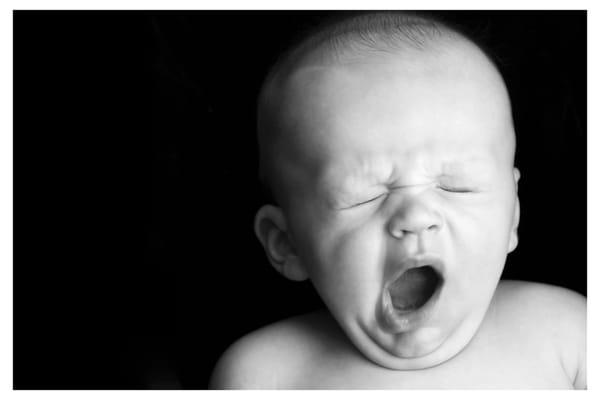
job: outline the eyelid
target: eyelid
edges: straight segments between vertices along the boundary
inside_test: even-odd
[[[370,203],[382,197],[387,195],[387,191],[386,193],[382,193],[365,201],[360,202],[347,207],[343,207],[342,209],[349,209],[360,206],[365,204]]]

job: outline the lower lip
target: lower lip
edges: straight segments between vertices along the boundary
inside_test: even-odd
[[[433,294],[423,306],[415,310],[409,311],[401,311],[394,307],[388,290],[384,288],[381,301],[382,303],[382,318],[385,326],[390,332],[395,334],[408,332],[416,329],[424,324],[431,316],[439,300],[443,284],[443,279],[439,282]]]

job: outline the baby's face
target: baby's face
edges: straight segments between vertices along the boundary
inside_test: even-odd
[[[453,51],[420,53],[411,59],[389,55],[358,59],[344,64],[300,68],[289,80],[282,96],[282,125],[293,145],[281,151],[281,167],[286,179],[287,203],[286,212],[291,240],[305,269],[324,302],[356,347],[370,360],[391,369],[412,369],[430,367],[451,358],[463,349],[479,327],[495,290],[508,252],[515,247],[518,204],[516,189],[518,174],[513,168],[514,135],[509,103],[502,80],[479,52],[466,45],[459,45]]]

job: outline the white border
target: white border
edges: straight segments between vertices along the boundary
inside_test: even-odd
[[[183,397],[238,397],[278,398],[283,397],[295,398],[307,396],[330,397],[334,392],[237,392],[147,391],[12,391],[12,316],[13,214],[13,161],[12,114],[13,108],[12,59],[12,10],[17,9],[239,9],[517,9],[588,9],[588,224],[588,302],[589,306],[588,319],[588,391],[571,392],[555,391],[460,391],[412,391],[406,394],[412,398],[420,399],[432,396],[456,399],[490,397],[494,399],[503,399],[508,396],[549,399],[562,398],[568,396],[598,397],[598,340],[600,333],[598,317],[598,299],[592,290],[598,288],[599,249],[600,239],[598,228],[600,221],[598,207],[600,203],[598,173],[600,166],[599,155],[600,145],[597,112],[593,112],[598,106],[598,79],[596,74],[600,71],[598,60],[599,8],[593,1],[572,0],[568,1],[545,0],[467,1],[379,1],[331,1],[323,0],[291,1],[222,1],[216,2],[181,0],[157,1],[106,0],[102,1],[5,1],[0,22],[3,79],[0,88],[2,96],[0,143],[0,237],[1,308],[2,328],[0,332],[2,345],[0,369],[2,391],[14,397],[75,398],[94,398],[142,396],[149,398]],[[397,399],[400,393],[392,391],[378,391],[366,393],[362,391],[336,391],[335,395],[362,400],[367,396]],[[568,182],[556,184],[568,191]],[[569,234],[569,232],[557,232],[557,234]],[[567,274],[570,266],[564,266]]]
[[[12,48],[13,29],[12,12],[3,12],[0,21],[0,42],[3,62],[1,64],[3,78],[0,84],[0,96],[2,104],[0,111],[0,163],[0,274],[0,298],[1,326],[3,327],[0,331],[2,347],[0,354],[0,364],[3,388],[6,384],[12,386],[12,335],[13,273],[13,189],[13,133],[12,117],[13,113]]]

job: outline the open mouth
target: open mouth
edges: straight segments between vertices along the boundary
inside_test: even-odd
[[[381,301],[381,315],[384,329],[394,334],[404,333],[417,329],[425,324],[434,314],[442,294],[445,281],[445,264],[442,259],[434,255],[418,255],[407,258],[401,262],[396,264],[397,274],[383,286]]]
[[[388,287],[391,303],[396,311],[402,313],[408,313],[417,310],[427,303],[434,294],[442,281],[441,277],[432,266],[427,265],[408,269],[393,282]]]

